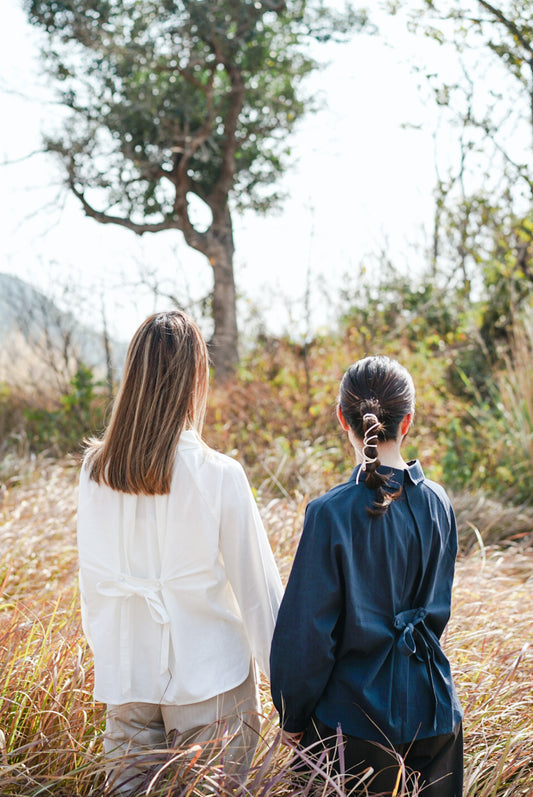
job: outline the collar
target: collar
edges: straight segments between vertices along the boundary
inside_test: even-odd
[[[415,486],[424,481],[425,477],[421,464],[418,460],[413,460],[407,463],[407,468],[401,469],[393,468],[382,465],[377,469],[379,473],[386,474],[390,474],[393,482],[403,487],[404,481],[410,482]],[[353,471],[350,480],[355,481],[359,470],[361,466],[359,464]]]
[[[178,449],[190,448],[194,448],[202,444],[201,438],[195,430],[190,429],[186,429],[181,432],[178,444]]]

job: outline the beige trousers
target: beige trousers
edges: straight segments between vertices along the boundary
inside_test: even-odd
[[[199,703],[181,706],[134,703],[107,706],[104,748],[107,764],[107,783],[111,794],[142,794],[163,764],[167,764],[163,771],[173,774],[179,780],[180,776],[209,762],[224,769],[224,773],[241,777],[250,768],[259,738],[261,709],[255,667],[252,663],[247,679],[234,689]]]

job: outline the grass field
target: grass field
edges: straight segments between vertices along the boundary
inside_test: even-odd
[[[65,797],[104,794],[101,742],[103,706],[91,702],[92,661],[81,632],[76,586],[75,514],[77,471],[73,463],[36,459],[10,465],[10,475],[0,490],[0,795],[61,795]],[[470,797],[525,797],[533,794],[533,648],[527,645],[533,638],[533,549],[528,546],[522,523],[520,541],[504,546],[482,544],[472,530],[474,545],[458,562],[453,615],[446,633],[445,646],[452,663],[465,712],[466,768],[465,796]],[[312,786],[296,786],[291,776],[290,752],[279,744],[275,714],[269,698],[268,685],[263,683],[264,735],[247,785],[236,791],[241,795],[346,794],[342,776],[327,776]],[[266,493],[259,495],[260,508],[283,576],[288,573],[301,526],[305,499]],[[169,768],[148,781],[144,793],[160,797],[166,794],[236,793],[215,762],[205,765],[176,759],[172,772],[180,771],[180,786]],[[486,517],[487,531],[476,521],[480,538],[494,539],[496,509]],[[402,794],[417,795],[417,784],[406,784]],[[468,501],[460,512],[468,525]],[[513,512],[502,510],[508,524]]]

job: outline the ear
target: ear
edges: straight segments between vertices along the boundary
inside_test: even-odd
[[[346,420],[339,404],[337,407],[337,416],[340,424],[345,431],[349,431],[350,427]]]
[[[403,419],[401,423],[401,433],[402,437],[406,435],[410,427],[412,420],[412,416],[411,414],[407,414]]]

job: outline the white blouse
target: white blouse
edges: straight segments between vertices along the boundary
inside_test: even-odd
[[[238,686],[248,675],[251,656],[267,676],[270,646],[283,589],[275,561],[244,471],[238,462],[203,445],[193,431],[184,431],[180,438],[169,495],[146,496],[122,493],[89,479],[87,466],[81,469],[78,510],[78,540],[83,627],[95,656],[95,699],[106,703],[147,702],[169,705],[185,705],[199,702]]]

